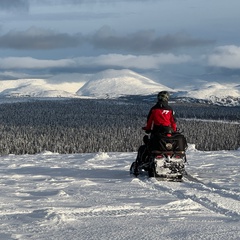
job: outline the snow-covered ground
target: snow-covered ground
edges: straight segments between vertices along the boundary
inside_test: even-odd
[[[189,177],[184,179],[184,182],[165,182],[144,176],[137,178],[130,176],[129,171],[130,164],[136,158],[136,153],[93,153],[64,155],[47,152],[35,155],[23,155],[19,156],[13,155],[1,156],[0,181],[1,186],[0,235],[1,240],[19,239],[24,240],[32,239],[37,240],[46,239],[63,240],[74,239],[103,240],[132,239],[137,240],[146,239],[162,239],[166,240],[175,239],[201,239],[228,240],[239,239],[240,233],[240,173],[239,168],[240,150],[234,151],[202,152],[195,149],[194,145],[190,145],[187,154],[189,163],[186,167]]]

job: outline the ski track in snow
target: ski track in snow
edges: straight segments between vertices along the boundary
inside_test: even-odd
[[[240,179],[239,168],[240,151],[199,152],[190,146],[188,153],[189,165],[185,166],[188,173],[183,182],[172,182],[160,181],[143,175],[138,178],[130,177],[129,168],[137,153],[98,153],[63,155],[46,152],[41,154],[16,156],[15,155],[1,156],[0,169],[1,202],[0,209],[0,240],[59,239],[87,239],[91,240],[104,239],[139,239],[201,239],[226,240],[239,239],[240,233],[239,223],[240,219],[240,194],[239,183]]]

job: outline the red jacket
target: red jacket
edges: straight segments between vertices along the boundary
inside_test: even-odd
[[[174,113],[171,107],[166,104],[168,103],[159,103],[159,102],[153,107],[152,107],[148,115],[147,122],[147,126],[146,124],[145,130],[152,130],[154,126],[158,126],[171,127],[175,132],[177,129],[176,120],[174,116]]]

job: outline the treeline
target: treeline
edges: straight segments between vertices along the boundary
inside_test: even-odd
[[[0,154],[35,154],[46,150],[61,153],[80,153],[104,151],[105,152],[129,152],[136,151],[139,146],[142,142],[142,138],[145,133],[140,128],[145,125],[146,117],[150,108],[155,102],[108,100],[75,99],[71,100],[59,100],[27,102],[6,104],[0,104]],[[240,124],[232,123],[221,121],[200,121],[196,118],[206,118],[207,114],[212,119],[218,119],[227,120],[229,116],[231,120],[235,121],[240,120],[236,116],[239,116],[240,108],[208,107],[196,105],[172,104],[178,116],[183,117],[178,119],[178,127],[183,131],[189,143],[194,143],[199,150],[206,150],[237,149],[240,145]],[[234,108],[235,118],[232,112]],[[223,118],[222,112],[226,112]]]
[[[237,150],[240,146],[240,123],[235,123],[216,121],[210,121],[191,120],[181,119],[178,124],[179,128],[183,129],[183,133],[187,138],[187,142],[195,144],[197,149],[202,150]]]
[[[178,117],[183,118],[207,119],[227,121],[229,120],[231,121],[235,121],[240,120],[240,107],[229,107],[212,105],[200,104],[194,103],[196,104],[186,103],[173,103],[174,108],[176,111]]]

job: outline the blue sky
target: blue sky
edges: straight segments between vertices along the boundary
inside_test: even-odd
[[[0,0],[0,80],[34,77],[49,77],[63,73],[92,73],[110,68],[117,69],[127,68],[150,77],[154,80],[160,82],[168,81],[170,85],[178,81],[179,85],[199,80],[207,81],[240,82],[240,39],[239,30],[240,16],[239,12],[240,6],[240,0],[40,0]]]

